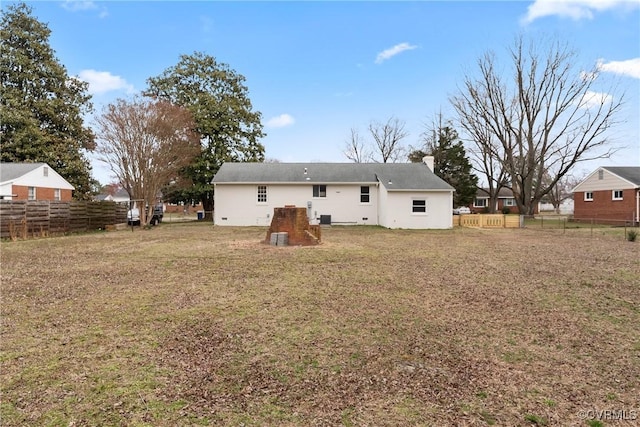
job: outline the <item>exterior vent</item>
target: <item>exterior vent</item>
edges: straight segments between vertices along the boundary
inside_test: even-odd
[[[323,225],[331,225],[331,215],[320,215],[320,224]]]

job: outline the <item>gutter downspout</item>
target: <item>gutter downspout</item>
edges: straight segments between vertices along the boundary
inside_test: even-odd
[[[380,227],[380,221],[379,221],[381,205],[380,200],[381,199],[380,194],[380,182],[377,178],[379,178],[376,176],[376,200],[377,204],[376,211],[376,225]]]
[[[215,216],[215,201],[214,203],[214,209],[212,213],[212,221],[213,225],[216,225]],[[213,183],[214,196],[215,198],[216,188],[216,183]],[[204,204],[203,206],[203,211],[204,209]]]
[[[636,224],[640,224],[640,188],[637,188],[636,191]]]

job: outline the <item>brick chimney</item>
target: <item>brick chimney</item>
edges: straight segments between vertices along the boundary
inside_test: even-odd
[[[287,205],[283,207],[274,208],[274,213],[270,227],[267,233],[265,242],[270,244],[272,233],[288,233],[288,243],[291,245],[316,245],[320,243],[321,231],[319,225],[310,225],[308,221],[306,208],[292,205]]]

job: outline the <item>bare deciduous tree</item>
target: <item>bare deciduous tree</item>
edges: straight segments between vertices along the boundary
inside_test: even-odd
[[[407,158],[407,150],[401,141],[410,134],[405,130],[405,122],[391,116],[385,123],[374,121],[370,122],[367,129],[372,139],[371,141],[363,140],[357,129],[351,128],[350,136],[345,145],[344,155],[350,160],[357,163],[371,162],[394,163]]]
[[[181,169],[190,164],[194,157],[198,155],[201,149],[199,136],[193,131],[194,123],[191,115],[187,110],[165,101],[136,98],[131,101],[120,99],[106,107],[102,115],[96,118],[98,142],[97,152],[100,160],[108,164],[112,172],[129,194],[131,199],[140,201],[140,214],[141,224],[146,224],[162,187],[178,176]]]
[[[497,206],[498,196],[501,189],[508,186],[508,176],[504,167],[501,161],[504,157],[502,153],[502,146],[493,135],[490,129],[485,122],[479,121],[462,121],[461,125],[471,142],[469,149],[468,149],[474,170],[475,170],[486,178],[487,190],[489,194],[488,207],[490,213],[495,213]]]
[[[576,163],[610,156],[615,150],[608,137],[608,130],[617,123],[616,117],[622,105],[623,96],[616,96],[615,87],[608,87],[605,93],[596,85],[601,81],[597,65],[587,72],[577,67],[577,54],[559,42],[539,45],[527,44],[521,36],[509,50],[513,71],[512,80],[503,78],[494,54],[488,53],[478,60],[480,74],[478,78],[465,76],[464,85],[459,94],[450,99],[464,128],[487,128],[492,138],[475,141],[480,152],[490,154],[493,161],[497,155],[502,167],[508,175],[517,205],[521,213],[532,215],[537,204]],[[550,173],[550,180],[542,180],[545,173]],[[487,144],[494,140],[498,142],[497,146]]]
[[[386,123],[375,122],[371,122],[368,127],[370,133],[374,140],[376,151],[379,155],[382,163],[394,163],[401,159],[406,158],[406,150],[401,141],[410,134],[405,129],[405,122],[391,116]]]
[[[346,144],[345,149],[343,153],[348,159],[356,163],[364,163],[371,160],[371,155],[370,150],[364,140],[360,136],[358,130],[354,128],[351,128],[350,132],[350,137]]]
[[[566,175],[559,179],[544,198],[553,205],[555,213],[560,213],[560,206],[564,201],[572,198],[573,196],[572,189],[576,187],[581,182],[583,178],[570,175]],[[547,173],[543,179],[543,183],[545,183],[553,178]]]

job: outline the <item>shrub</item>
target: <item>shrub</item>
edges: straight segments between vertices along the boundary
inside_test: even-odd
[[[502,210],[501,210],[503,214],[505,214],[506,215],[511,213],[511,211],[510,207],[506,206],[503,206]]]
[[[627,240],[631,242],[635,242],[638,233],[634,230],[629,230],[627,234]]]

